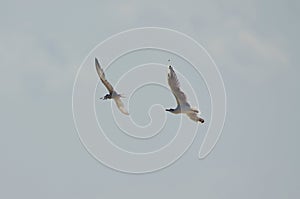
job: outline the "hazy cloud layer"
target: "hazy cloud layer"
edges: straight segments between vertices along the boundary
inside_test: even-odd
[[[119,3],[100,1],[84,1],[80,2],[68,1],[0,1],[0,22],[1,110],[0,173],[1,198],[179,198],[296,198],[300,196],[298,183],[300,162],[299,157],[299,112],[300,90],[298,61],[299,45],[299,1],[233,1],[217,0],[213,1],[171,1],[167,2],[155,1],[132,1]],[[111,170],[94,160],[80,143],[72,118],[71,101],[72,88],[77,69],[89,51],[97,44],[113,34],[127,29],[143,26],[157,26],[175,29],[191,36],[206,47],[218,65],[224,79],[228,100],[228,111],[226,123],[222,137],[212,154],[206,160],[197,160],[197,153],[204,134],[199,134],[195,142],[185,156],[169,168],[153,174],[140,176],[123,174]],[[102,88],[99,92],[99,96],[107,92]]]

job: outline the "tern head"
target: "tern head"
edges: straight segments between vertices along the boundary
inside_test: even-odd
[[[174,112],[176,110],[171,108],[169,109],[165,109],[165,111]]]
[[[111,99],[112,95],[111,97],[111,94],[106,94],[107,95],[104,95],[106,96],[99,98],[104,100]]]

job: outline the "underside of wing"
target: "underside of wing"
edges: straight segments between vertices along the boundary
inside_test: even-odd
[[[198,122],[204,123],[204,120],[202,118],[198,117],[196,112],[191,112],[187,113],[187,116],[192,120]]]
[[[96,57],[95,60],[96,70],[101,81],[107,89],[108,90],[110,94],[112,94],[114,90],[112,85],[106,80],[104,72],[99,63]]]
[[[118,97],[114,98],[114,99],[118,108],[123,114],[128,115],[129,115],[128,111],[126,110],[122,101],[121,101],[120,97]]]
[[[181,91],[180,86],[180,85],[179,81],[175,72],[171,66],[169,66],[170,73],[169,71],[168,76],[168,83],[171,89],[173,94],[175,97],[178,104],[182,105],[186,105],[190,106],[189,105],[187,101],[187,98],[183,91]]]

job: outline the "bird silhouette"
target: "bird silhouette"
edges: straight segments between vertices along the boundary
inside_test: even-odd
[[[181,91],[180,86],[180,84],[176,74],[172,66],[169,66],[168,81],[168,83],[174,96],[175,96],[177,104],[177,107],[174,109],[170,108],[165,110],[174,114],[178,114],[182,113],[187,115],[191,120],[198,122],[204,123],[204,119],[201,118],[196,115],[199,113],[200,113],[200,111],[191,107],[189,103],[187,102],[187,98],[183,91]]]
[[[95,62],[96,70],[101,81],[107,89],[109,93],[105,95],[106,96],[99,98],[105,100],[110,99],[114,99],[115,102],[118,108],[123,114],[128,115],[129,115],[128,111],[126,110],[122,101],[121,100],[122,95],[117,93],[114,89],[113,87],[108,81],[105,77],[104,71],[103,70],[100,65],[98,60],[95,57]]]

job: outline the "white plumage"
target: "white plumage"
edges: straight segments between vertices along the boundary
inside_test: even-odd
[[[180,86],[180,84],[176,74],[172,67],[173,66],[169,66],[168,81],[168,83],[174,96],[175,96],[177,103],[177,107],[174,109],[166,109],[166,111],[168,111],[172,113],[177,114],[183,113],[187,115],[191,120],[198,122],[204,123],[204,119],[201,118],[197,116],[197,113],[201,113],[198,110],[191,108],[190,104],[187,102],[187,98],[183,91],[181,91]]]
[[[101,81],[102,82],[109,92],[110,93],[101,98],[99,98],[104,100],[109,99],[114,99],[115,102],[118,108],[123,114],[128,115],[130,115],[124,106],[123,102],[121,101],[121,97],[123,97],[123,96],[119,94],[114,90],[113,86],[109,83],[105,77],[105,76],[104,72],[99,63],[97,59],[98,58],[95,58],[95,62],[96,70]]]

